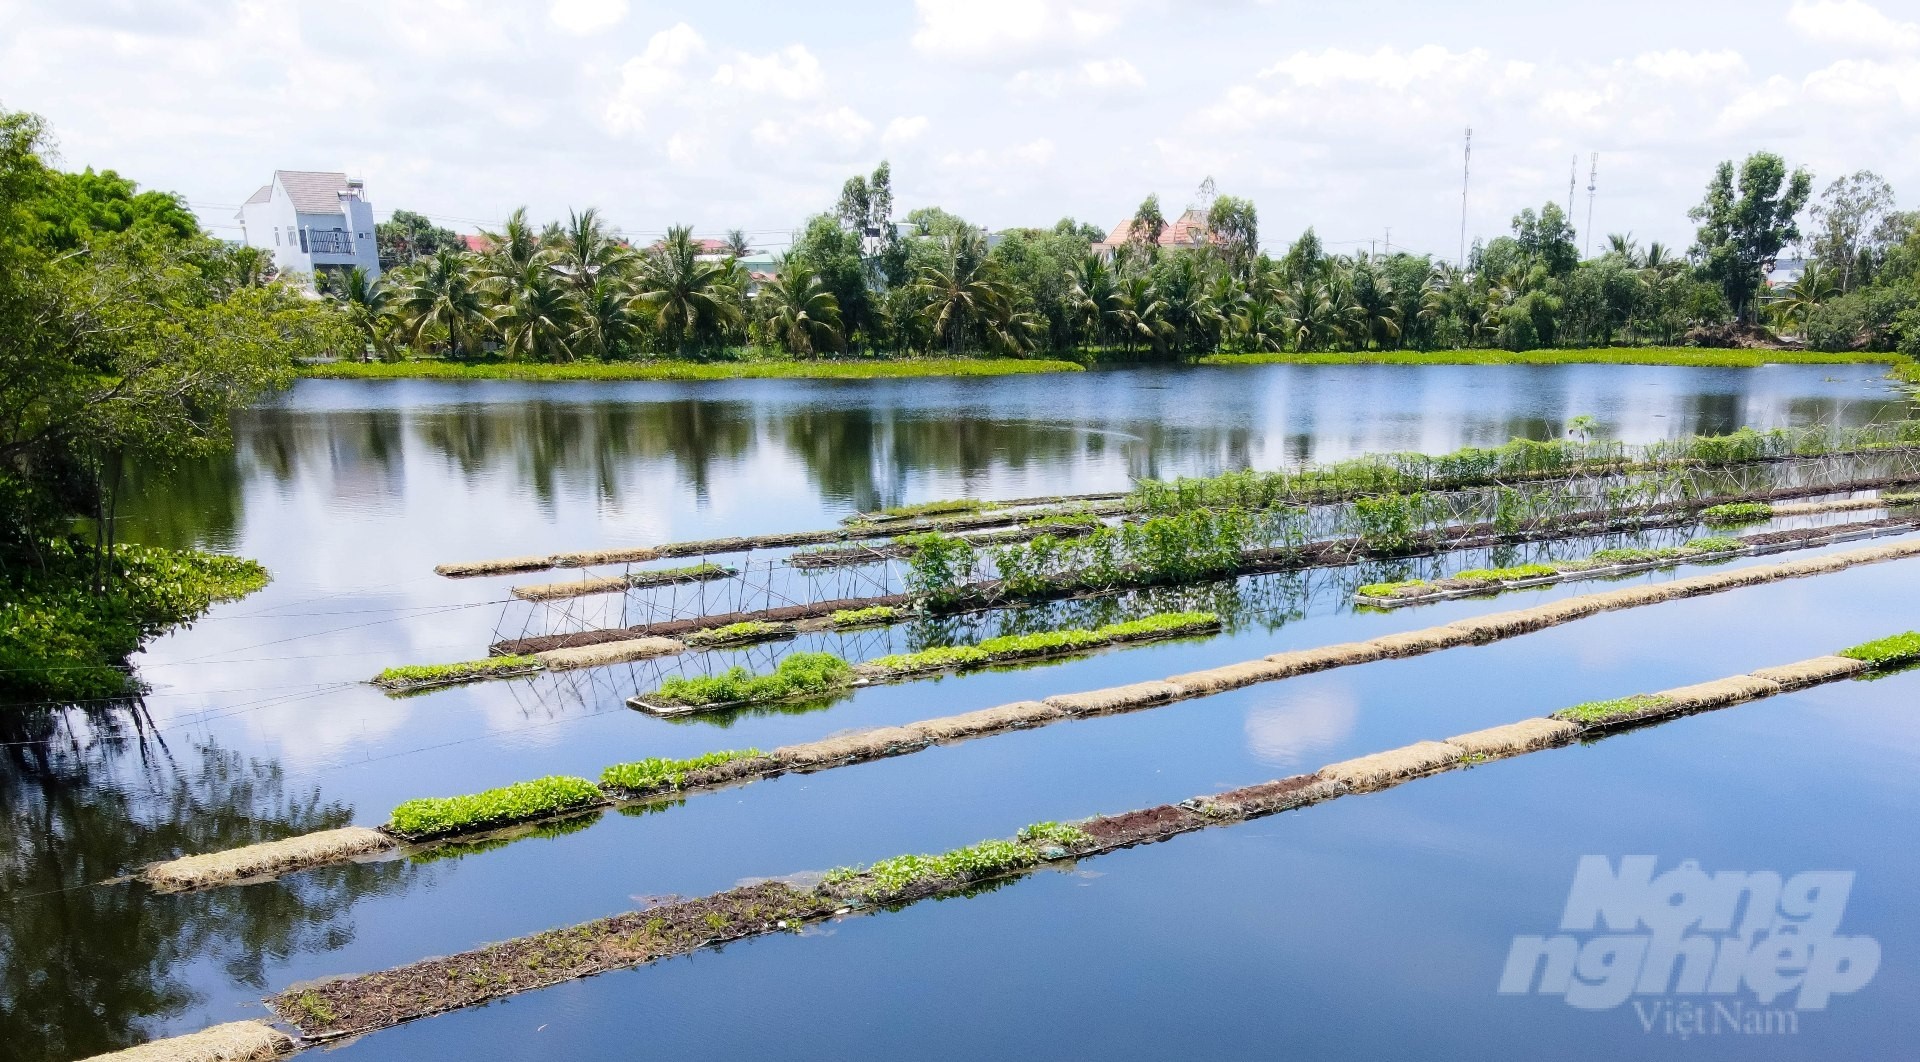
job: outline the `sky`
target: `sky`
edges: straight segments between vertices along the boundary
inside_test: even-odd
[[[404,207],[462,232],[492,226],[518,205],[539,221],[594,205],[628,236],[650,238],[676,223],[713,235],[744,228],[757,247],[781,249],[810,214],[830,209],[845,178],[890,160],[899,212],[935,204],[993,229],[1079,218],[1109,229],[1154,192],[1170,214],[1196,202],[1202,180],[1258,205],[1262,244],[1279,250],[1310,224],[1334,251],[1389,247],[1455,257],[1462,237],[1462,133],[1473,127],[1467,238],[1499,236],[1519,208],[1568,201],[1569,169],[1578,169],[1572,216],[1582,242],[1619,231],[1685,248],[1693,231],[1687,217],[1718,161],[1766,148],[1812,170],[1817,190],[1839,175],[1869,168],[1891,181],[1905,210],[1920,205],[1920,4],[1910,0],[1613,0],[1600,4],[1258,0],[870,0],[813,4],[624,0],[0,0],[0,108],[38,112],[52,123],[62,168],[102,167],[185,197],[216,234],[238,239],[235,209],[278,169],[342,170],[364,180],[378,217]],[[1593,153],[1599,165],[1590,226],[1586,186]]]

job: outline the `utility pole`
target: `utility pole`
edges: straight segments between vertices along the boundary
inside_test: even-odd
[[[1594,201],[1597,188],[1597,160],[1598,156],[1597,151],[1592,153],[1590,175],[1587,190],[1589,194],[1589,210],[1587,218],[1586,245],[1586,251],[1583,257],[1590,253]]]
[[[1391,226],[1387,226],[1385,230],[1385,257],[1391,258]]]
[[[1462,213],[1459,250],[1458,268],[1464,269],[1464,259],[1466,244],[1467,214],[1468,193],[1470,174],[1471,140],[1471,127],[1467,127],[1465,133],[1465,146],[1463,162]]]
[[[1577,153],[1571,156],[1569,176],[1569,192],[1566,217],[1570,225],[1577,178]]]

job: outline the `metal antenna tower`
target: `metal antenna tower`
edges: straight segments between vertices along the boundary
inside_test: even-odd
[[[1577,180],[1577,153],[1571,156],[1569,176],[1569,195],[1566,216],[1567,222],[1571,225],[1571,216]]]
[[[1583,255],[1590,254],[1592,222],[1594,203],[1597,187],[1597,164],[1598,152],[1592,152],[1591,157],[1589,182],[1587,189],[1589,196],[1589,209],[1587,218],[1586,251]]]
[[[1471,127],[1465,129],[1465,146],[1463,162],[1462,214],[1460,238],[1458,268],[1464,269],[1464,260],[1466,244],[1467,216],[1467,202],[1470,173],[1471,141]]]

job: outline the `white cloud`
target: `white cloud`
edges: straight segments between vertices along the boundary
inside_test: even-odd
[[[684,70],[692,60],[707,53],[705,40],[685,22],[653,35],[643,53],[626,61],[621,68],[620,85],[604,111],[606,124],[611,132],[635,132],[645,127],[648,108],[685,83]]]
[[[767,119],[756,125],[753,131],[753,139],[760,144],[776,147],[804,146],[823,147],[836,147],[843,152],[855,149],[866,143],[873,133],[873,123],[849,107],[841,106],[830,109],[777,120]]]
[[[584,35],[611,27],[623,21],[629,10],[628,0],[553,0],[548,10],[551,21],[569,33]]]
[[[889,144],[905,144],[916,140],[924,134],[929,125],[929,118],[924,115],[896,117],[889,122],[882,134],[882,141]]]
[[[1801,35],[1818,42],[1843,47],[1879,51],[1920,51],[1920,22],[1895,20],[1861,0],[1817,0],[1811,3],[1798,2],[1788,11],[1787,20]]]
[[[803,45],[793,44],[779,51],[763,56],[743,54],[736,59],[719,67],[712,79],[716,85],[734,87],[753,94],[773,94],[789,100],[809,99],[818,96],[824,87],[825,79],[818,59]]]
[[[1014,75],[1007,84],[1008,92],[1017,99],[1051,101],[1069,93],[1110,98],[1134,96],[1145,86],[1144,78],[1133,64],[1123,57],[1101,60],[1090,60],[1068,69],[1023,70]]]
[[[911,41],[914,47],[929,54],[970,59],[1006,59],[1045,50],[1085,45],[1111,34],[1121,22],[1120,3],[1111,0],[1101,5],[1064,3],[1059,0],[915,0],[920,23]]]

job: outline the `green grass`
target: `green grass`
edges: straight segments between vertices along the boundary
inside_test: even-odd
[[[829,692],[852,684],[852,668],[845,660],[828,653],[792,653],[784,658],[773,673],[755,676],[742,667],[735,667],[717,676],[692,678],[672,677],[664,681],[658,690],[641,698],[651,703],[696,707],[741,702],[761,702]]]
[[[603,801],[606,795],[593,783],[580,777],[551,776],[473,794],[444,798],[426,798],[407,801],[394,809],[387,825],[393,832],[411,838],[433,837],[531,819]]]
[[[1773,506],[1765,503],[1750,502],[1717,505],[1709,507],[1700,513],[1701,522],[1712,527],[1728,527],[1765,522],[1771,520],[1774,514]]]
[[[886,625],[897,621],[900,617],[899,610],[886,606],[876,606],[865,608],[833,611],[830,616],[830,622],[833,627],[842,629],[858,627]]]
[[[1840,651],[1838,655],[1866,662],[1876,667],[1888,667],[1920,660],[1920,633],[1911,631],[1854,646]]]
[[[1626,697],[1585,703],[1554,712],[1552,718],[1583,724],[1601,723],[1635,715],[1647,709],[1659,707],[1670,703],[1669,698],[1658,694],[1643,694]]]
[[[1371,351],[1213,355],[1199,360],[1202,365],[1298,364],[1311,365],[1364,364],[1422,365],[1509,365],[1596,364],[1755,367],[1767,364],[1818,364],[1883,363],[1906,369],[1913,363],[1900,354],[1867,352],[1824,352],[1683,347],[1624,347],[1618,348],[1546,349],[1519,351],[1484,349],[1429,351]]]
[[[305,365],[300,370],[303,377],[326,379],[424,379],[570,381],[690,381],[758,378],[871,379],[941,376],[996,376],[1035,373],[1083,371],[1073,362],[1046,359],[970,358],[901,358],[883,359],[798,361],[758,360],[704,362],[666,359],[631,362],[579,362],[560,364],[490,361],[468,363],[432,360],[389,362],[337,362]]]
[[[685,759],[650,758],[608,767],[601,773],[601,784],[608,787],[635,792],[679,789],[686,774],[699,769],[719,766],[732,761],[762,755],[756,747],[737,750],[725,750]]]
[[[539,667],[539,660],[533,656],[497,656],[479,660],[444,664],[408,665],[386,668],[371,680],[377,685],[394,688],[426,684],[452,683],[487,678],[501,673]]]
[[[295,1005],[311,1019],[316,1026],[327,1026],[336,1020],[336,1014],[329,1004],[314,992],[306,991],[296,998]]]

